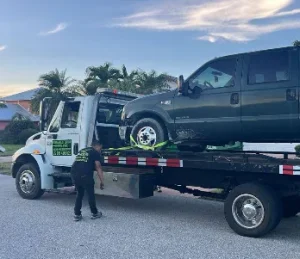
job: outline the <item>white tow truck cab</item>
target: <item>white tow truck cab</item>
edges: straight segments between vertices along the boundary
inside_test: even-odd
[[[13,156],[12,175],[17,181],[17,189],[20,195],[25,198],[38,198],[47,190],[54,190],[61,187],[72,186],[72,181],[70,177],[70,169],[79,150],[91,145],[91,143],[94,138],[101,141],[105,148],[118,147],[122,147],[122,142],[119,136],[118,127],[122,112],[123,106],[129,101],[140,96],[108,89],[104,89],[94,96],[78,97],[70,98],[66,101],[61,101],[48,125],[46,125],[49,120],[49,99],[46,98],[41,104],[41,123],[40,121],[41,132],[33,136],[28,139],[25,146],[17,151]],[[104,167],[105,186],[105,190],[100,190],[100,185],[98,177],[94,177],[96,182],[95,187],[96,193],[108,195],[137,198],[153,195],[153,188],[144,188],[142,192],[140,183],[152,173],[152,170],[145,168],[137,174],[131,169],[115,172],[114,168],[108,167]],[[145,189],[149,189],[149,193],[145,192]]]
[[[69,99],[59,104],[48,126],[49,116],[49,103],[47,98],[41,103],[41,132],[29,138],[25,146],[16,152],[13,157],[12,172],[12,177],[16,179],[16,188],[21,197],[28,199],[35,199],[41,197],[45,191],[56,191],[63,187],[73,186],[70,174],[70,169],[76,155],[80,149],[90,146],[93,139],[100,140],[104,145],[104,162],[103,167],[105,182],[105,188],[101,191],[99,181],[95,172],[95,192],[98,194],[138,199],[153,196],[154,186],[160,186],[196,196],[225,200],[224,213],[228,224],[237,233],[244,236],[257,237],[265,235],[275,229],[282,217],[293,217],[300,211],[300,160],[295,158],[296,153],[284,152],[242,151],[207,151],[199,153],[191,152],[180,152],[176,150],[144,151],[140,149],[128,150],[124,149],[114,150],[108,148],[121,148],[123,144],[119,136],[119,127],[123,107],[127,102],[139,97],[135,95],[111,90],[103,90],[94,96],[80,97]],[[217,188],[222,191],[215,192],[204,191],[196,187]]]

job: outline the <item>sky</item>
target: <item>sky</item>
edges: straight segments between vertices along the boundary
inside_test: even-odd
[[[210,59],[225,55],[269,48],[273,48],[291,45],[294,40],[300,40],[300,0],[156,0],[6,0],[0,0],[0,96],[9,95],[37,87],[39,76],[56,68],[60,70],[67,69],[67,73],[70,77],[80,80],[85,77],[85,69],[89,66],[98,66],[106,62],[111,62],[116,68],[125,64],[129,70],[139,68],[147,71],[152,69],[175,76],[182,74],[186,77]]]

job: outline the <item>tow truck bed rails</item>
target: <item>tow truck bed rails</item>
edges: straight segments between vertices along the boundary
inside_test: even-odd
[[[286,158],[288,155],[296,157],[296,153],[290,152],[281,153],[279,152],[257,151],[224,151],[218,152],[214,151],[210,151],[202,153],[184,152],[165,152],[143,151],[139,150],[117,151],[103,150],[105,165],[116,166],[114,165],[137,166],[150,166],[161,167],[184,168],[204,170],[209,170],[234,171],[238,172],[276,174],[300,176],[300,160],[295,158],[293,159],[281,158],[270,156],[273,155],[281,155]]]

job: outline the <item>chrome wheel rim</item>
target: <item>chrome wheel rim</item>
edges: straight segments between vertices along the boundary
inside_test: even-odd
[[[264,219],[265,215],[265,211],[263,206],[261,202],[258,198],[253,195],[249,194],[242,194],[235,198],[235,199],[232,205],[232,213],[235,220],[241,227],[248,229],[252,229],[256,228],[261,225]]]
[[[147,126],[140,129],[137,135],[137,138],[138,144],[148,146],[154,146],[156,143],[156,139],[157,139],[155,130],[151,127],[149,126]]]
[[[35,188],[36,182],[36,180],[35,176],[32,171],[28,170],[24,170],[26,171],[23,171],[20,177],[19,184],[20,187],[22,191],[23,192],[27,194],[31,193]]]

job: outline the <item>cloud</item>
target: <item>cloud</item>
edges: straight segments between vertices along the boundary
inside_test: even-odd
[[[226,40],[238,42],[244,42],[257,39],[262,35],[281,30],[294,29],[300,28],[300,18],[299,20],[300,9],[287,9],[297,0],[260,0],[259,3],[255,0],[214,0],[205,2],[196,0],[191,0],[187,1],[177,0],[170,1],[166,0],[161,0],[160,4],[156,4],[155,7],[147,6],[139,12],[136,12],[128,16],[117,19],[114,25],[127,28],[141,28],[154,30],[179,31],[199,31],[203,35],[199,35],[198,39],[208,41],[213,43],[219,40]]]
[[[46,36],[47,35],[55,34],[66,29],[68,26],[68,24],[66,23],[60,23],[53,29],[45,32],[41,32],[40,35]]]
[[[0,51],[4,51],[7,47],[6,45],[0,45]]]

